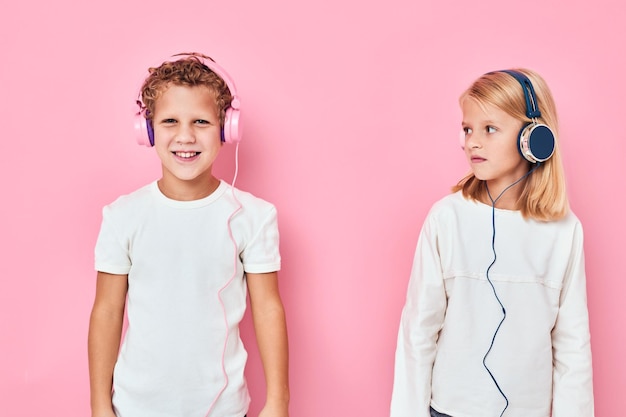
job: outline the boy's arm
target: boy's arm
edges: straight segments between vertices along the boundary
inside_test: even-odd
[[[90,320],[88,340],[88,351],[92,417],[115,417],[112,405],[112,393],[113,371],[118,354],[122,331],[126,297],[128,286],[128,275],[116,275],[98,272],[96,288],[96,294]]]
[[[267,393],[266,404],[258,417],[288,417],[289,392],[288,375],[288,345],[285,314],[278,287],[278,276],[277,272],[258,274],[246,273],[252,314],[257,341],[265,375]]]

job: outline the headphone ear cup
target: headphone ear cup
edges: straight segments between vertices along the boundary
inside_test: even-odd
[[[527,160],[534,163],[547,161],[553,154],[555,149],[555,138],[551,129],[546,124],[530,123],[522,128],[519,135],[518,144],[518,148],[522,156]]]
[[[135,114],[134,121],[134,129],[136,137],[137,143],[144,146],[150,147],[154,145],[154,135],[153,128],[151,120],[147,120],[141,110]]]
[[[240,110],[237,108],[229,107],[225,112],[225,118],[224,125],[222,131],[222,141],[229,144],[234,144],[240,142],[242,135],[242,126],[240,122]]]

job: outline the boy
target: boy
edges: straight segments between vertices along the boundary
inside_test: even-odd
[[[249,398],[243,374],[247,355],[239,336],[238,326],[246,308],[246,286],[249,293],[253,320],[267,384],[267,400],[259,417],[287,417],[289,396],[287,336],[284,311],[277,286],[277,272],[280,268],[276,211],[273,205],[230,186],[212,175],[212,167],[224,140],[224,125],[236,92],[227,75],[208,57],[198,54],[182,54],[182,58],[151,69],[142,87],[140,109],[148,124],[150,139],[162,163],[162,175],[159,180],[117,200],[103,209],[103,220],[95,251],[97,276],[96,294],[90,322],[88,342],[92,417],[243,417],[248,410]],[[128,328],[120,350],[124,311],[128,297]]]

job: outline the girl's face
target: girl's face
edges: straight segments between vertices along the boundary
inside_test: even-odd
[[[519,153],[517,144],[518,136],[523,124],[521,120],[516,119],[497,107],[487,104],[481,105],[475,99],[468,97],[462,101],[461,106],[463,115],[462,124],[465,140],[464,150],[470,166],[476,179],[485,180],[494,199],[505,188],[522,177],[529,169],[528,162],[524,160]]]

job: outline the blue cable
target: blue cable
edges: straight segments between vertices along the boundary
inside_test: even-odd
[[[509,405],[509,401],[497,381],[495,377],[487,365],[486,360],[492,349],[497,335],[502,325],[506,318],[506,310],[498,295],[494,285],[489,276],[489,271],[496,262],[497,258],[495,247],[496,228],[495,225],[495,207],[496,203],[508,189],[514,186],[527,177],[540,166],[540,162],[537,162],[526,174],[505,188],[498,196],[495,200],[492,197],[486,181],[485,182],[487,193],[492,204],[492,237],[491,244],[493,255],[493,260],[486,270],[486,278],[492,289],[494,295],[501,308],[503,315],[493,335],[489,348],[485,354],[482,362],[484,367],[487,371],[499,392],[506,402],[504,407],[499,416],[502,417]]]

